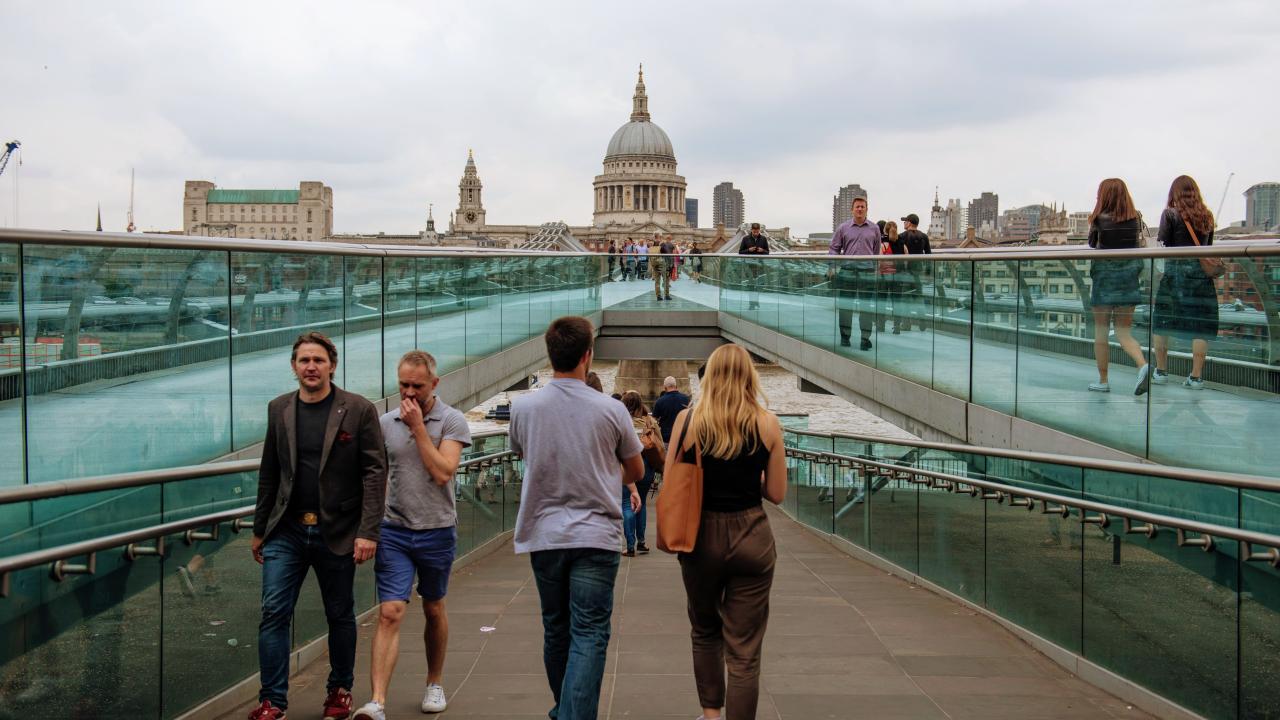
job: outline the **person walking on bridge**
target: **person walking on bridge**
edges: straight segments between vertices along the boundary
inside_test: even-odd
[[[385,720],[388,687],[398,659],[400,629],[418,576],[417,590],[426,617],[425,644],[427,670],[425,694],[421,704],[423,713],[443,713],[447,705],[442,679],[449,634],[445,598],[457,544],[457,519],[454,480],[463,449],[471,444],[470,429],[462,413],[443,402],[435,393],[439,384],[434,356],[421,350],[411,350],[401,357],[397,370],[401,406],[380,417],[389,465],[388,488],[380,541],[375,558],[375,577],[379,605],[379,619],[372,646],[371,673],[372,698],[353,717],[368,720]]]
[[[671,279],[670,272],[674,267],[674,259],[675,248],[671,240],[665,240],[655,247],[656,253],[651,261],[653,265],[652,269],[654,282],[655,296],[658,301],[671,300],[670,293],[670,285]]]
[[[258,706],[249,714],[250,720],[278,720],[286,715],[291,644],[291,624],[298,596],[309,569],[316,571],[328,627],[329,674],[322,716],[328,720],[347,718],[350,714],[357,632],[354,610],[354,582],[356,565],[374,557],[380,537],[387,471],[383,436],[375,407],[366,399],[332,384],[339,357],[334,342],[319,332],[301,334],[292,347],[291,366],[300,387],[269,402],[251,544],[252,557],[262,566],[262,613],[258,642],[261,683]]]
[[[678,415],[665,466],[671,470],[676,462],[695,463],[694,453],[700,449],[703,474],[702,515],[693,551],[678,556],[687,597],[695,681],[704,720],[720,719],[722,707],[729,720],[751,720],[756,717],[761,657],[776,557],[775,541],[761,500],[780,504],[785,498],[787,468],[781,423],[762,403],[761,385],[747,350],[732,343],[715,349],[708,360],[697,403]]]
[[[586,318],[571,316],[552,321],[544,338],[554,377],[544,388],[513,400],[509,430],[510,449],[523,457],[525,472],[514,536],[515,553],[528,553],[540,599],[544,632],[543,653],[545,672],[555,702],[548,716],[562,720],[595,720],[610,635],[614,588],[623,540],[619,485],[628,486],[632,511],[640,509],[641,499],[634,483],[643,477],[642,447],[623,404],[591,389],[584,383],[593,358],[594,327]]]
[[[850,347],[853,306],[859,304],[860,349],[866,351],[872,348],[871,336],[875,323],[875,292],[876,280],[874,260],[840,261],[828,272],[836,294],[838,311],[837,323],[841,346]],[[828,255],[871,256],[880,254],[881,233],[876,224],[867,220],[868,207],[866,198],[858,197],[852,201],[852,218],[838,227],[831,240]]]
[[[770,254],[768,239],[761,235],[761,228],[759,223],[752,223],[749,234],[744,236],[737,254],[753,258]],[[743,276],[746,282],[749,299],[748,309],[758,309],[759,305],[758,277],[763,273],[763,268],[759,261],[751,259],[742,261],[743,267]]]
[[[1096,259],[1090,263],[1091,304],[1094,321],[1094,354],[1100,380],[1087,386],[1093,392],[1110,392],[1109,375],[1110,346],[1109,335],[1113,322],[1116,341],[1139,369],[1133,393],[1140,396],[1148,391],[1150,382],[1150,368],[1141,346],[1131,333],[1135,306],[1145,301],[1140,286],[1140,277],[1145,261],[1140,258]],[[1123,180],[1116,178],[1102,180],[1098,189],[1095,207],[1089,218],[1088,245],[1097,250],[1138,249],[1142,227],[1141,217]]]

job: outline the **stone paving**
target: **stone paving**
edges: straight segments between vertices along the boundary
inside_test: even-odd
[[[808,718],[984,718],[1140,718],[1151,717],[1077,679],[985,616],[845,555],[780,512],[770,510],[779,556],[764,650],[760,718],[784,720]],[[544,718],[552,703],[541,661],[541,630],[538,599],[527,557],[513,555],[509,544],[454,574],[449,594],[450,644],[444,679],[450,706],[441,718]],[[699,712],[693,679],[684,596],[675,557],[656,552],[622,561],[617,579],[613,628],[599,710],[600,718],[696,718]],[[403,630],[399,663],[392,682],[388,711],[389,718],[419,717],[425,672],[421,613],[411,612]],[[322,658],[293,678],[289,717],[319,719],[328,659]],[[361,626],[357,662],[356,704],[367,701],[371,621]],[[252,706],[248,704],[223,717],[244,718]]]

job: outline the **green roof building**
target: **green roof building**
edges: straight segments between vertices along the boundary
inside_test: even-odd
[[[215,237],[313,241],[324,239],[333,235],[333,196],[331,188],[319,181],[302,181],[297,189],[219,189],[212,182],[198,180],[185,182],[183,217],[183,234]]]

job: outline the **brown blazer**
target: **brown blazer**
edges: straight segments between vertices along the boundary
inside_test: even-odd
[[[352,554],[356,537],[378,541],[384,512],[387,463],[378,412],[371,402],[359,395],[343,390],[334,385],[334,399],[326,427],[319,473],[320,527],[329,550],[340,555]],[[296,409],[298,390],[276,397],[268,405],[268,426],[263,448],[253,531],[255,536],[267,538],[285,514],[291,495],[296,464]]]

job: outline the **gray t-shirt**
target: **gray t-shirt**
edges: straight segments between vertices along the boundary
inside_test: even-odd
[[[555,378],[542,389],[513,400],[508,438],[512,449],[523,456],[525,472],[514,540],[516,554],[554,549],[591,548],[620,551],[623,543],[621,520],[621,460],[640,454],[642,448],[623,404],[575,379]]]
[[[443,485],[436,484],[425,467],[415,441],[408,427],[400,418],[399,407],[380,417],[387,454],[389,471],[384,521],[392,525],[414,530],[422,530],[452,527],[457,524],[454,479]],[[466,447],[471,444],[470,429],[463,414],[437,398],[431,410],[424,418],[424,425],[433,444],[438,448],[443,440],[456,440]]]

